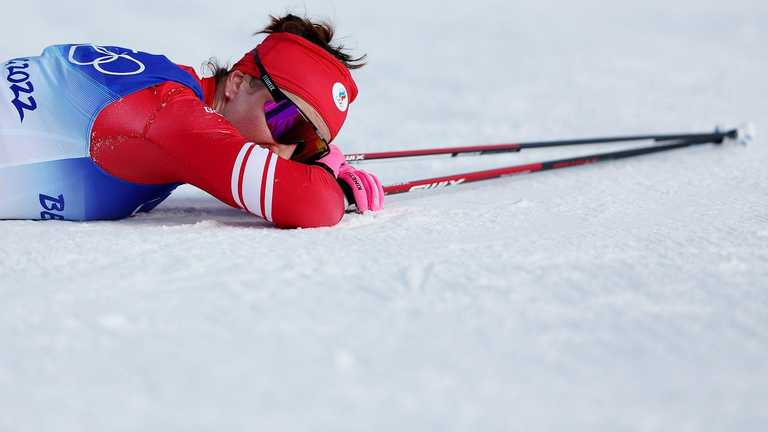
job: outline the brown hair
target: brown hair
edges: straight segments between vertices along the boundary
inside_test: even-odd
[[[303,18],[289,13],[282,17],[270,16],[271,23],[261,31],[254,33],[254,35],[284,32],[295,34],[321,47],[340,61],[349,69],[357,69],[366,65],[366,53],[359,57],[354,57],[348,53],[346,48],[342,44],[330,45],[335,32],[334,26],[328,20],[316,23],[305,17]],[[222,66],[215,58],[210,58],[204,65],[219,84],[229,73],[229,65]]]
[[[292,14],[289,14],[281,18],[270,16],[271,24],[256,34],[267,34],[283,32],[295,34],[321,47],[340,61],[349,69],[357,69],[365,66],[365,54],[356,58],[346,52],[346,48],[342,45],[331,45],[330,43],[335,33],[335,29],[331,23],[326,21],[315,23],[306,17],[302,18]]]

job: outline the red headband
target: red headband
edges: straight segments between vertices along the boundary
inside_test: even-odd
[[[327,131],[329,136],[324,137],[330,142],[336,137],[346,118],[348,104],[356,99],[358,92],[357,87],[347,67],[332,55],[317,45],[297,35],[282,32],[270,34],[256,49],[267,72],[279,88],[288,94],[314,123],[319,120],[325,124],[314,124],[323,132]],[[233,70],[237,70],[255,77],[261,76],[254,60],[253,52],[249,52],[233,66]],[[301,99],[297,101],[294,95]]]

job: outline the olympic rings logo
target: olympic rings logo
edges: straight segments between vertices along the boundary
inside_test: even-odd
[[[71,63],[81,66],[93,66],[99,72],[106,75],[121,76],[136,75],[142,73],[146,68],[144,64],[127,54],[120,54],[114,53],[103,47],[95,45],[74,45],[70,47],[68,59]],[[76,60],[75,55],[80,47],[88,47],[103,55],[89,62],[83,62]],[[125,59],[135,64],[135,70],[125,71],[112,71],[101,66],[117,61],[119,59]],[[138,51],[132,50],[135,54]]]

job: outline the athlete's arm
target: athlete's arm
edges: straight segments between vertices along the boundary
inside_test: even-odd
[[[279,227],[312,227],[336,225],[344,214],[344,195],[334,177],[322,168],[282,159],[270,151],[248,142],[228,121],[199,101],[190,89],[175,83],[166,83],[133,94],[105,108],[96,120],[91,147],[91,156],[100,166],[111,174],[128,181],[143,183],[159,183],[182,182],[193,184],[232,206],[244,209],[273,222]]]

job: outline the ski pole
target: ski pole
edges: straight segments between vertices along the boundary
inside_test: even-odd
[[[525,149],[577,145],[599,144],[651,140],[658,142],[663,142],[677,140],[705,140],[705,142],[720,143],[727,138],[735,139],[738,134],[738,129],[733,129],[726,131],[716,130],[710,133],[643,135],[607,137],[529,142],[523,143],[449,147],[425,149],[349,154],[345,155],[346,161],[351,163],[370,160],[400,158],[448,154],[455,156],[462,154],[477,154],[481,155],[488,154],[518,152]]]
[[[614,160],[655,153],[697,145],[713,143],[713,135],[698,135],[688,139],[676,140],[653,146],[603,153],[599,153],[583,156],[513,166],[465,173],[412,181],[404,183],[385,186],[384,191],[385,195],[391,195],[419,190],[441,188],[466,183],[497,178],[510,175],[523,174],[589,164],[610,160]],[[728,137],[736,138],[735,134],[731,136],[729,130]]]

